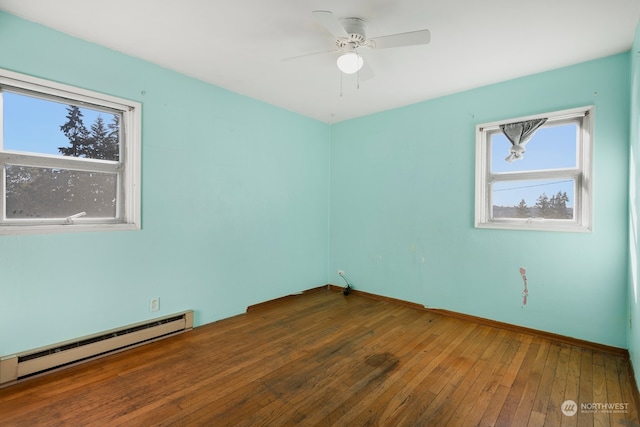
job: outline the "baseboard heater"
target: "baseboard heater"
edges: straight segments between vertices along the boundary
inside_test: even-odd
[[[179,313],[146,321],[56,344],[0,358],[0,387],[12,384],[24,379],[39,375],[100,357],[178,334],[193,329],[193,311],[189,310]]]

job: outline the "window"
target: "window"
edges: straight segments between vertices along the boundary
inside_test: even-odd
[[[476,132],[476,202],[475,227],[559,231],[591,231],[591,167],[593,107],[575,109],[478,125]]]
[[[42,233],[72,231],[135,229],[140,228],[140,104],[7,71],[0,69],[0,193],[0,234]]]

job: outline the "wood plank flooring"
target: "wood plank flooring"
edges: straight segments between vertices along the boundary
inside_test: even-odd
[[[0,426],[424,426],[640,426],[637,406],[629,377],[628,361],[624,356],[479,324],[387,302],[325,289],[279,300],[239,316],[206,325],[187,333],[4,388],[0,390]],[[581,404],[625,404],[627,410],[581,409]],[[562,406],[567,399],[576,402],[576,415],[563,415]]]

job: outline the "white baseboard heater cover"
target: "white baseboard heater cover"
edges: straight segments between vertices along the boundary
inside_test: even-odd
[[[49,372],[73,365],[99,357],[128,349],[187,331],[193,329],[193,311],[189,310],[179,313],[126,326],[32,350],[0,358],[0,387],[13,384],[20,380]]]

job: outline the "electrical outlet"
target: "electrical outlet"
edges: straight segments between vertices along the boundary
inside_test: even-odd
[[[155,297],[150,299],[150,305],[149,307],[151,312],[154,312],[159,310],[160,306],[160,299],[159,297]]]

